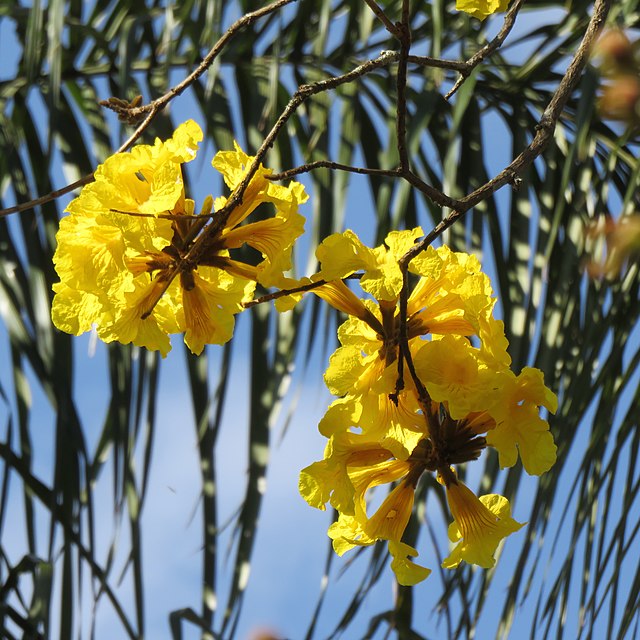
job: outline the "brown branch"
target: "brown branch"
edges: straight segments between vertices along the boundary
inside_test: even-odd
[[[399,261],[401,269],[407,269],[411,260],[430,245],[438,237],[475,205],[489,197],[504,185],[516,182],[522,172],[533,163],[536,158],[540,156],[552,138],[558,120],[570,96],[576,87],[589,56],[591,49],[604,25],[612,4],[613,0],[596,0],[593,13],[582,41],[549,103],[544,111],[536,128],[536,133],[531,143],[502,171],[492,179],[466,196],[448,205],[454,210],[418,243],[413,246]]]
[[[436,58],[425,56],[408,55],[407,59],[409,63],[416,64],[420,66],[440,68],[450,70],[457,71],[461,73],[467,68],[468,61],[460,61]]]
[[[158,290],[154,301],[150,301],[149,309],[144,313],[148,316],[178,273],[200,263],[208,250],[209,239],[215,237],[221,232],[234,209],[240,204],[247,188],[258,169],[267,152],[274,143],[277,136],[289,119],[304,102],[313,95],[332,89],[357,79],[378,68],[388,65],[394,59],[388,52],[384,52],[374,60],[368,60],[346,74],[335,76],[310,84],[301,85],[293,95],[262,143],[255,155],[242,180],[235,188],[222,208],[217,213],[211,224],[205,228],[199,237],[195,241],[188,252],[175,266],[172,270],[167,272],[164,286]]]
[[[242,303],[243,308],[248,308],[283,297],[297,293],[312,291],[317,288],[334,281],[329,281],[322,279],[292,288],[279,290]],[[363,272],[357,272],[342,278],[343,282],[347,280],[360,280],[364,274]],[[377,331],[377,326],[373,328]]]
[[[89,174],[72,183],[38,198],[0,210],[0,218],[14,213],[22,212],[47,203],[89,183],[95,180],[93,174]]]
[[[244,308],[248,308],[283,297],[297,293],[302,293],[310,291],[328,283],[328,281],[322,279],[317,281],[308,283],[295,288],[280,290],[267,294],[246,302],[243,302],[242,305]]]
[[[493,54],[502,44],[514,26],[518,13],[525,0],[515,0],[507,12],[502,27],[496,36],[457,69],[461,74],[452,88],[445,96],[445,100],[449,100],[456,92],[478,65],[487,57]]]
[[[163,109],[169,102],[182,93],[190,86],[210,67],[224,48],[240,30],[252,24],[261,18],[297,0],[277,0],[272,3],[255,11],[247,13],[232,24],[213,46],[195,70],[179,83],[171,88],[162,96],[148,104],[131,108],[123,107],[127,115],[133,119],[153,110],[158,111]]]
[[[539,121],[533,141],[513,162],[494,178],[465,197],[448,205],[454,210],[419,242],[406,252],[398,262],[403,274],[403,285],[399,298],[400,312],[399,361],[395,394],[391,395],[392,400],[397,401],[398,394],[404,386],[402,358],[404,359],[419,396],[420,404],[426,415],[427,426],[430,433],[433,421],[431,406],[426,388],[417,375],[412,359],[407,331],[408,281],[408,268],[411,260],[428,247],[433,241],[477,203],[487,198],[498,189],[508,183],[515,183],[520,173],[531,164],[542,153],[552,137],[558,120],[586,65],[590,51],[604,25],[613,0],[596,0],[592,16],[582,41],[564,76]],[[522,3],[517,1],[511,8],[517,10]],[[415,181],[426,185],[418,177],[414,175]]]
[[[408,57],[411,45],[411,34],[409,18],[409,0],[402,0],[402,17],[401,22],[397,24],[398,35],[400,43],[400,53],[398,61],[398,65],[396,83],[397,99],[396,112],[396,124],[397,146],[400,168],[403,173],[410,170],[409,158],[406,143],[406,129],[407,107],[406,94]]]
[[[324,168],[366,175],[374,175],[388,177],[398,177],[402,175],[399,169],[387,169],[359,167],[352,166],[326,160],[320,160],[309,163],[278,173],[267,176],[267,179],[276,181],[289,179],[297,175],[303,174],[319,168]]]
[[[146,105],[141,106],[106,104],[107,107],[133,121],[145,115],[145,117],[132,134],[114,153],[119,153],[127,150],[143,133],[157,114],[174,98],[179,95],[202,75],[213,63],[221,51],[236,34],[240,30],[266,15],[298,0],[278,0],[271,4],[245,15],[232,24],[222,37],[215,44],[195,70],[181,82],[159,98]],[[0,217],[28,210],[47,203],[91,182],[95,179],[92,173],[69,185],[38,198],[24,203],[0,210]]]
[[[424,193],[431,200],[442,207],[447,207],[453,209],[458,209],[460,205],[459,201],[445,194],[441,191],[425,182],[417,175],[410,170],[402,173],[402,177],[413,186]]]
[[[393,56],[388,52],[384,52],[375,59],[366,61],[346,74],[335,76],[309,84],[301,85],[295,92],[262,143],[255,155],[242,180],[236,187],[225,204],[218,212],[214,220],[193,245],[185,259],[196,265],[207,249],[207,240],[220,232],[226,223],[233,210],[241,203],[244,194],[251,180],[257,171],[268,150],[272,147],[276,138],[289,119],[304,102],[312,96],[325,91],[330,90],[357,79],[378,68],[384,67],[393,61]]]

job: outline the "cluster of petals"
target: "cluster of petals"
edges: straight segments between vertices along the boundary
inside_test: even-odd
[[[514,466],[519,456],[527,473],[540,475],[555,463],[556,449],[547,421],[540,416],[540,407],[554,413],[558,405],[555,395],[545,387],[541,371],[527,367],[518,375],[512,372],[503,323],[492,316],[495,302],[489,280],[475,257],[443,247],[426,249],[409,263],[410,288],[404,326],[400,318],[400,297],[404,280],[398,262],[423,234],[420,228],[389,233],[381,247],[367,248],[351,230],[329,236],[317,249],[321,270],[309,280],[290,284],[319,284],[311,291],[348,316],[337,332],[341,344],[331,357],[324,381],[336,398],[319,424],[320,432],[328,438],[324,458],[301,471],[300,492],[310,505],[323,510],[329,502],[340,515],[328,531],[338,555],[354,547],[387,540],[396,577],[401,584],[415,584],[428,576],[429,570],[412,561],[419,553],[402,539],[412,513],[416,487],[424,472],[433,472],[445,489],[453,520],[448,533],[455,546],[443,566],[451,569],[463,561],[491,568],[499,541],[523,526],[512,519],[507,499],[494,494],[478,497],[460,481],[454,467],[478,458],[488,445],[497,450],[501,467]],[[378,485],[392,485],[388,495],[376,509],[370,508],[372,490]],[[366,297],[362,300],[343,281],[355,274]],[[418,384],[406,365],[407,354],[401,352],[401,340],[406,342]],[[302,294],[296,293],[278,303],[288,309]]]
[[[182,333],[189,349],[199,355],[206,344],[223,344],[231,338],[234,328],[234,316],[244,308],[242,304],[252,298],[256,282],[266,286],[278,285],[291,265],[291,250],[296,238],[304,232],[304,220],[297,207],[307,199],[303,186],[293,181],[287,188],[267,179],[271,171],[260,165],[248,185],[239,204],[218,221],[215,212],[222,210],[228,199],[207,196],[198,213],[194,201],[186,197],[182,165],[194,159],[203,134],[199,126],[191,120],[180,125],[169,140],[134,146],[129,153],[118,153],[108,158],[95,172],[95,178],[67,208],[69,215],[60,221],[54,264],[61,281],[55,284],[51,318],[59,329],[77,336],[93,328],[104,342],[118,341],[160,351],[164,357],[170,349],[170,334]],[[212,161],[232,193],[243,180],[253,160],[236,145],[234,151],[219,152]],[[247,218],[262,203],[269,203],[275,210],[274,216],[248,223]],[[250,264],[233,258],[234,251],[246,245],[253,248],[258,259]]]

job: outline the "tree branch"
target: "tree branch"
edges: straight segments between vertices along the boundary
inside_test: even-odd
[[[592,47],[603,27],[612,4],[613,0],[596,0],[593,13],[582,41],[553,96],[543,113],[536,128],[536,133],[530,145],[525,149],[502,171],[495,177],[466,196],[452,203],[451,207],[453,211],[434,228],[423,240],[412,247],[399,261],[400,267],[406,270],[411,260],[427,247],[448,228],[474,206],[489,197],[501,187],[516,180],[519,176],[545,149],[552,137],[558,120],[570,96],[575,89],[586,64]]]
[[[231,25],[225,33],[215,44],[195,70],[161,97],[144,106],[119,105],[105,101],[100,103],[114,111],[128,121],[137,121],[141,116],[145,116],[143,121],[139,124],[133,133],[114,153],[120,153],[127,150],[144,132],[158,113],[166,107],[169,102],[197,80],[213,63],[221,51],[238,32],[245,27],[250,25],[260,18],[298,0],[277,0],[271,4],[243,16]],[[47,203],[91,182],[95,179],[93,174],[89,174],[75,182],[36,199],[24,203],[0,210],[0,217],[28,210]]]
[[[515,0],[505,15],[503,26],[495,37],[465,62],[460,65],[456,70],[460,71],[460,76],[452,88],[445,96],[445,100],[449,100],[456,92],[477,66],[487,57],[494,53],[497,49],[501,47],[504,41],[512,29],[515,23],[517,15],[525,0]]]

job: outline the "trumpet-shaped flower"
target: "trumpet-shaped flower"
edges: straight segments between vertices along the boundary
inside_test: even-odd
[[[495,565],[494,554],[500,541],[523,526],[512,518],[508,499],[495,494],[478,497],[460,481],[456,483],[452,482],[447,488],[447,499],[454,521],[449,528],[450,541],[458,543],[449,556],[441,565],[445,568],[455,568],[463,561],[489,569]]]
[[[377,300],[396,301],[402,288],[403,278],[398,261],[424,232],[418,227],[409,231],[393,231],[387,235],[384,245],[371,249],[365,246],[351,230],[331,235],[319,245],[316,254],[322,266],[319,276],[328,281],[344,278],[358,270],[363,270],[364,274],[360,281],[362,289],[374,296]]]

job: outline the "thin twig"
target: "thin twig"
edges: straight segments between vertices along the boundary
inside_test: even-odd
[[[172,99],[179,95],[202,75],[213,63],[221,51],[236,34],[240,30],[268,14],[280,8],[298,0],[278,0],[273,3],[255,11],[245,15],[232,24],[222,37],[215,44],[195,70],[181,82],[173,87],[164,95],[148,104],[138,107],[124,107],[116,108],[112,105],[107,105],[120,115],[126,112],[126,116],[133,120],[144,115],[144,119],[130,136],[114,153],[126,152],[148,127],[159,111],[165,108]],[[94,175],[89,174],[69,185],[38,198],[24,203],[0,210],[0,217],[28,210],[47,203],[60,197],[95,180]]]
[[[279,290],[242,303],[243,308],[250,308],[257,305],[289,295],[311,291],[328,283],[328,281],[321,279],[295,288]]]
[[[388,177],[399,177],[402,175],[399,169],[386,169],[359,167],[352,166],[326,160],[320,160],[309,163],[278,173],[267,176],[267,179],[277,181],[286,180],[301,174],[307,173],[316,169],[321,168],[367,175],[374,175]]]
[[[412,379],[420,396],[428,398],[428,393],[417,375],[412,361],[407,332],[408,279],[407,274],[410,261],[427,248],[432,242],[476,204],[486,199],[498,189],[508,183],[513,183],[522,171],[530,165],[542,153],[552,137],[558,120],[585,67],[592,47],[604,25],[613,0],[596,0],[592,16],[582,41],[564,76],[539,121],[533,141],[510,165],[494,178],[465,197],[453,203],[452,212],[418,243],[412,246],[398,262],[403,274],[403,286],[399,296],[400,312],[400,350],[403,354]],[[396,395],[404,385],[403,371],[399,371],[396,386]],[[420,402],[423,411],[430,410],[430,402]],[[432,416],[428,416],[427,425],[431,423]]]
[[[400,53],[398,64],[396,83],[397,98],[396,113],[396,123],[397,147],[399,158],[399,164],[402,172],[406,172],[410,171],[409,157],[406,142],[406,133],[407,103],[406,98],[407,76],[407,61],[411,45],[411,33],[409,21],[409,0],[402,0],[402,17],[401,22],[397,25],[398,35],[400,43]]]
[[[461,74],[452,88],[445,96],[445,100],[449,100],[456,92],[469,76],[476,67],[487,57],[494,53],[503,43],[515,24],[516,18],[524,0],[515,0],[507,12],[502,27],[496,36],[457,69]]]
[[[224,48],[239,31],[255,22],[259,19],[297,0],[276,0],[276,1],[255,11],[245,14],[230,26],[209,51],[195,70],[179,83],[171,88],[163,95],[150,103],[137,107],[123,107],[128,117],[135,118],[154,110],[158,111],[163,109],[169,102],[182,93],[198,79],[213,63]],[[110,107],[117,111],[118,109]]]
[[[576,87],[589,56],[591,49],[604,25],[612,4],[613,0],[596,0],[593,13],[582,41],[567,70],[548,105],[544,111],[536,128],[536,133],[530,145],[525,149],[502,171],[492,179],[466,196],[452,203],[451,207],[453,211],[434,228],[423,240],[411,247],[399,261],[401,269],[406,269],[411,260],[425,249],[448,228],[468,211],[480,202],[488,198],[496,191],[506,184],[513,183],[520,175],[544,150],[552,138],[558,120],[570,96]]]
[[[441,191],[425,182],[416,174],[410,170],[401,173],[401,177],[403,178],[413,186],[424,193],[427,197],[440,206],[456,210],[460,207],[459,201],[445,194]]]
[[[242,180],[236,187],[225,204],[218,212],[213,222],[194,244],[185,259],[196,265],[207,249],[207,238],[215,236],[221,231],[235,207],[239,205],[250,182],[260,166],[267,152],[273,145],[279,133],[289,119],[304,102],[312,96],[325,91],[333,89],[357,79],[378,68],[384,67],[392,62],[394,56],[387,52],[383,52],[376,58],[365,62],[349,72],[339,76],[335,76],[309,84],[301,85],[295,92],[258,149]]]
[[[450,70],[457,71],[461,73],[467,68],[468,61],[462,61],[443,59],[426,56],[409,55],[407,59],[409,63],[416,64],[420,66],[440,68]]]
[[[267,152],[273,145],[278,135],[289,119],[304,102],[313,95],[336,88],[346,83],[351,82],[376,69],[390,64],[394,57],[388,52],[383,52],[376,59],[366,61],[346,74],[335,76],[310,84],[301,85],[295,92],[258,149],[242,180],[235,188],[222,208],[217,211],[212,223],[208,225],[194,242],[187,253],[165,274],[162,287],[158,287],[142,318],[148,317],[175,277],[182,271],[190,270],[200,263],[209,250],[210,239],[218,237],[235,208],[242,203],[243,196],[251,181],[258,170]]]
[[[37,206],[41,206],[91,182],[95,179],[93,174],[89,174],[72,183],[38,198],[7,208],[0,210],[0,218],[14,213],[17,213],[31,209]]]

